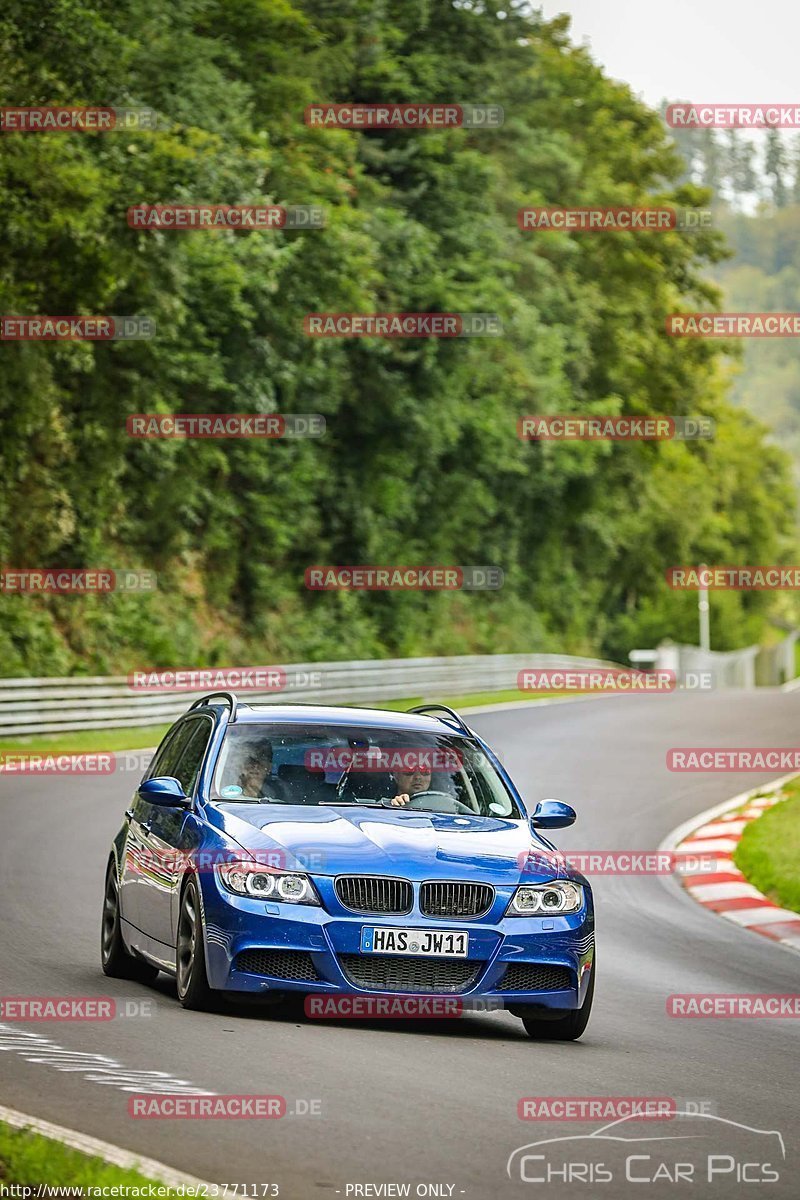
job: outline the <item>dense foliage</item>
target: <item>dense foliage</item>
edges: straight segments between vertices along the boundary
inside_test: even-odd
[[[705,129],[671,131],[684,158],[686,177],[710,187],[713,197],[712,221],[724,234],[734,254],[716,265],[711,273],[722,289],[726,311],[800,311],[800,137],[773,129],[748,132],[732,129],[721,133]],[[800,362],[795,339],[748,339],[736,361],[731,396],[733,403],[743,406],[771,428],[773,439],[792,455],[795,483],[800,482]]]
[[[793,501],[783,455],[764,444],[762,427],[725,403],[717,344],[665,336],[665,314],[717,302],[703,272],[723,254],[717,234],[519,232],[515,218],[521,204],[704,203],[659,118],[570,44],[565,18],[548,23],[508,0],[113,0],[7,0],[0,38],[0,104],[150,105],[164,118],[155,133],[6,133],[0,141],[1,311],[5,313],[141,313],[156,318],[158,339],[135,343],[3,343],[0,561],[16,566],[106,564],[157,569],[158,592],[89,598],[0,596],[0,669],[4,675],[122,670],[138,666],[559,648],[619,655],[663,636],[694,641],[697,597],[666,588],[664,567],[681,562],[770,562],[790,560]],[[306,128],[301,114],[309,102],[351,100],[495,102],[506,109],[502,129],[362,133]],[[308,593],[302,579],[309,563],[497,563],[507,582],[498,593]],[[521,413],[562,412],[712,414],[718,437],[697,443],[521,443],[515,432]],[[174,201],[321,203],[328,213],[324,231],[152,233],[127,228],[128,205]],[[324,413],[329,431],[321,441],[131,441],[124,418],[135,412],[275,411]],[[303,334],[304,313],[326,311],[496,311],[505,336],[449,340],[315,340]],[[731,593],[714,597],[716,645],[756,641],[772,599]]]

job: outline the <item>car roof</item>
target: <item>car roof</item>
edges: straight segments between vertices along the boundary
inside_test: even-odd
[[[237,708],[235,724],[266,723],[318,723],[331,725],[368,726],[401,731],[412,731],[463,736],[463,731],[456,728],[454,722],[424,715],[380,709],[301,704],[289,705],[268,704],[255,706],[240,703]]]

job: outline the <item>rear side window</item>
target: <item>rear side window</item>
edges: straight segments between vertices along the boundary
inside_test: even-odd
[[[175,767],[192,731],[188,722],[177,726],[170,732],[151,763],[146,778],[152,778],[162,776],[173,776]]]
[[[187,740],[182,744],[176,766],[170,773],[180,781],[186,795],[192,795],[200,772],[213,727],[213,722],[208,718],[203,717],[187,722],[186,727],[189,732]]]

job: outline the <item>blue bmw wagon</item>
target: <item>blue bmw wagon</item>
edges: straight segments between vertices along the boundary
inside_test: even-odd
[[[505,1008],[521,1018],[531,1038],[574,1041],[586,1030],[594,992],[594,916],[591,890],[585,878],[567,866],[543,832],[571,824],[576,814],[567,804],[544,799],[530,811],[491,748],[452,710],[441,705],[420,706],[407,713],[304,705],[248,706],[228,692],[199,699],[166,734],[136,792],[108,857],[102,923],[102,968],[109,975],[150,982],[160,970],[175,976],[179,1001],[187,1008],[213,1010],[223,998],[253,996],[272,1001],[302,992],[327,997],[459,997],[465,1007]]]

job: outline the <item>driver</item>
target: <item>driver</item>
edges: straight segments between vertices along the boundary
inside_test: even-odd
[[[413,770],[405,772],[395,771],[391,773],[397,791],[391,802],[391,806],[402,806],[408,804],[414,795],[426,792],[430,789],[431,779],[431,770],[421,764]]]

